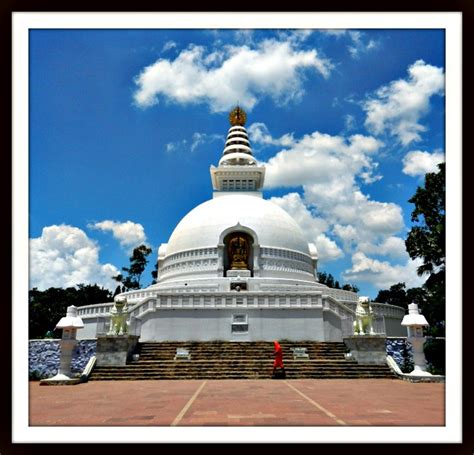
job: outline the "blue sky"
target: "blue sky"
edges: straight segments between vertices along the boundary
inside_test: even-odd
[[[409,259],[402,244],[411,225],[410,216],[413,206],[407,202],[428,172],[444,159],[444,89],[445,47],[443,30],[103,30],[30,30],[29,42],[30,108],[30,286],[41,288],[95,282],[113,288],[110,276],[128,263],[128,256],[135,245],[144,242],[153,247],[153,256],[142,282],[149,285],[158,246],[166,242],[180,219],[194,207],[212,196],[209,167],[218,163],[228,128],[227,113],[238,102],[248,111],[247,127],[256,159],[268,166],[264,196],[293,214],[308,237],[319,248],[320,270],[332,273],[339,281],[356,284],[364,295],[375,297],[378,290],[404,280],[411,287],[424,282],[416,274],[417,263]]]

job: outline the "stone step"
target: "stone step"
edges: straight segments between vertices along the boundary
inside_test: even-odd
[[[203,374],[198,376],[193,376],[171,375],[167,376],[163,375],[141,376],[123,376],[117,377],[113,376],[109,377],[101,376],[96,376],[94,380],[145,380],[196,380],[201,380],[208,379],[212,380],[233,379],[271,379],[271,374],[261,375],[250,374],[246,375],[227,375]],[[295,377],[287,374],[286,379],[360,379],[364,378],[391,379],[396,379],[392,374],[365,374],[349,375],[345,374],[317,375],[315,374]]]
[[[155,367],[136,369],[124,367],[121,369],[114,369],[116,368],[107,369],[107,367],[99,367],[93,372],[96,374],[135,374],[161,372],[192,373],[201,373],[207,371],[219,373],[223,372],[240,374],[240,373],[260,371],[268,371],[272,370],[272,366],[270,365],[265,368],[253,367],[231,369],[225,368],[216,368],[211,366],[207,366],[196,368],[169,368]],[[305,373],[309,372],[312,373],[319,372],[323,373],[328,372],[345,372],[349,373],[356,372],[368,372],[391,371],[383,367],[369,367],[355,366],[346,368],[334,367],[328,367],[323,369],[307,368],[298,369],[286,367],[285,370],[290,373]]]
[[[93,380],[171,379],[267,379],[271,377],[273,361],[273,343],[269,342],[147,342],[138,344],[136,352],[140,354],[139,359],[124,366],[97,366],[89,379]],[[281,342],[287,378],[351,378],[374,377],[395,378],[390,369],[385,365],[360,365],[354,359],[346,360],[343,354],[347,351],[344,343],[316,342],[305,341],[303,342]],[[305,347],[310,358],[294,360],[292,351],[293,347]],[[191,355],[191,360],[173,360],[178,348],[187,349]]]

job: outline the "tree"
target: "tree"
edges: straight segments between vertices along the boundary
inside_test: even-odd
[[[89,285],[80,284],[76,287],[60,288],[52,288],[42,291],[35,288],[29,291],[29,338],[43,338],[48,331],[54,331],[56,323],[66,314],[67,307],[72,305],[79,306],[110,302],[112,299],[112,294],[106,289],[102,288],[95,284]]]
[[[418,187],[415,194],[409,201],[415,205],[411,219],[416,225],[412,227],[405,242],[407,251],[412,259],[420,258],[424,261],[417,271],[420,276],[426,273],[430,274],[423,287],[426,291],[426,300],[423,310],[431,325],[430,330],[431,335],[444,335],[445,313],[445,162],[438,165],[439,171],[435,173],[426,173],[424,187]]]
[[[405,243],[407,251],[412,259],[420,258],[423,259],[423,264],[417,269],[420,276],[426,273],[430,274],[430,278],[440,274],[444,274],[445,266],[445,162],[438,165],[439,171],[436,173],[430,173],[426,174],[424,187],[418,187],[415,194],[408,202],[413,203],[415,207],[411,215],[411,220],[417,224],[411,228]]]
[[[329,287],[329,288],[342,289],[358,293],[359,289],[358,287],[350,284],[345,284],[341,287],[339,281],[335,280],[335,279],[332,275],[332,274],[324,272],[319,272],[318,271],[317,276],[319,283],[323,284]]]
[[[408,304],[413,303],[417,303],[421,309],[424,307],[426,300],[426,291],[422,288],[411,288],[406,291],[406,284],[403,282],[391,286],[388,290],[380,290],[376,296],[375,301],[381,303],[386,303],[392,305],[399,306],[408,309]]]
[[[360,289],[355,285],[348,284],[344,284],[342,287],[343,290],[350,291],[356,293],[358,293]]]
[[[127,272],[127,276],[123,276],[123,274],[119,274],[113,277],[112,278],[122,284],[127,290],[134,289],[140,289],[141,287],[140,282],[141,276],[145,269],[148,262],[147,257],[151,254],[152,249],[143,244],[133,249],[132,255],[129,259],[130,263],[130,267],[122,267],[123,271]]]
[[[158,275],[158,261],[157,261],[153,270],[151,273],[153,279],[151,284],[155,284],[157,283]]]

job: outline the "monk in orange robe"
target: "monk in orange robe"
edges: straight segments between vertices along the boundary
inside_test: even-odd
[[[278,341],[274,340],[274,350],[273,355],[274,353],[275,358],[273,366],[273,375],[274,377],[277,368],[281,369],[283,374],[285,374],[284,371],[283,358],[283,354],[281,346]]]

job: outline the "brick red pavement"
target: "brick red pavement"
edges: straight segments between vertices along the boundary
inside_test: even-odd
[[[392,379],[324,380],[303,379],[299,380],[261,380],[103,381],[91,382],[74,386],[41,386],[36,382],[30,382],[29,426],[174,426],[334,426],[341,425],[364,426],[368,425],[433,426],[443,426],[445,421],[444,412],[445,384],[433,383],[411,383]]]

